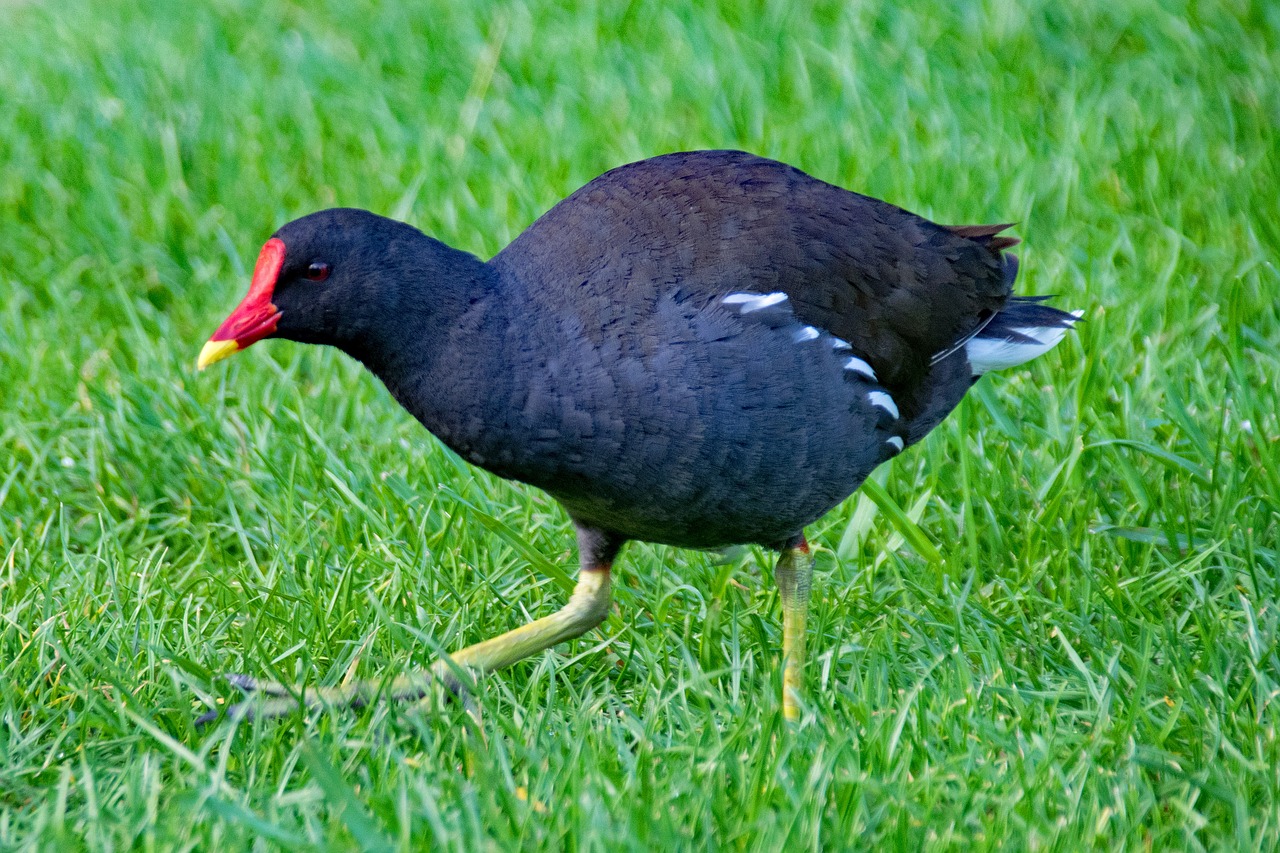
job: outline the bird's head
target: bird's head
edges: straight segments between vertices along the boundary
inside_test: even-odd
[[[331,208],[292,221],[278,230],[260,250],[248,293],[200,351],[197,366],[202,369],[265,338],[278,338],[351,348],[373,330],[398,325],[398,309],[404,282],[422,283],[435,277],[433,246],[441,246],[411,226],[361,210]]]

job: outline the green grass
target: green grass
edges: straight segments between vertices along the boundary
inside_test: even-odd
[[[550,849],[801,848],[1274,849],[1280,842],[1280,270],[1280,7],[1265,2],[884,4],[726,3],[720,10],[653,2],[473,8],[445,1],[397,10],[347,3],[0,3],[0,848],[340,848]],[[926,443],[883,468],[879,501],[857,495],[809,531],[819,550],[809,676],[812,717],[795,731],[780,724],[777,596],[757,552],[718,564],[713,556],[633,543],[619,566],[616,616],[604,629],[482,682],[478,727],[457,707],[336,712],[196,730],[204,700],[236,696],[215,674],[232,670],[314,684],[394,674],[560,606],[573,559],[568,519],[548,497],[471,470],[426,435],[367,374],[335,353],[272,342],[197,376],[193,357],[244,290],[256,250],[278,224],[339,203],[402,217],[454,245],[489,256],[562,196],[605,169],[643,156],[696,147],[744,147],[947,222],[1019,221],[1024,292],[1055,293],[1089,319],[1064,345],[1025,369],[985,380]]]

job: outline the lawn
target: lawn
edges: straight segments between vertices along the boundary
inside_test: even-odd
[[[407,4],[0,1],[0,846],[57,849],[764,849],[1275,849],[1280,840],[1280,6],[1266,2],[874,4],[721,3]],[[198,375],[195,354],[245,290],[257,250],[280,223],[323,206],[358,206],[407,220],[451,244],[488,258],[557,200],[607,168],[670,150],[741,147],[949,223],[1017,221],[1022,289],[1085,311],[1086,323],[1047,357],[982,382],[930,439],[879,469],[874,499],[860,492],[809,530],[818,555],[805,721],[781,723],[778,600],[762,550],[724,556],[632,543],[617,567],[615,615],[599,630],[480,682],[478,723],[453,702],[194,727],[199,712],[239,694],[217,674],[236,671],[317,686],[396,674],[559,607],[575,567],[569,520],[547,496],[474,470],[429,437],[363,369],[333,351],[269,342]]]

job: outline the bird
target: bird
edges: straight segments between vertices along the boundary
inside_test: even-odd
[[[947,226],[811,176],[793,166],[740,151],[710,150],[666,154],[621,166],[597,177],[555,205],[487,262],[428,236],[411,225],[354,208],[325,209],[286,223],[261,248],[247,294],[199,352],[199,370],[267,338],[333,346],[362,363],[425,429],[474,466],[545,491],[562,506],[576,531],[579,569],[573,592],[562,609],[400,677],[305,692],[302,705],[420,699],[434,679],[458,688],[460,674],[498,670],[596,628],[610,613],[613,564],[625,542],[635,540],[700,550],[755,544],[778,554],[773,572],[782,608],[782,717],[800,720],[813,557],[804,529],[850,496],[874,469],[921,441],[986,373],[1024,363],[1054,347],[1082,316],[1012,292],[1019,266],[1006,225]],[[267,699],[236,704],[229,713],[274,717],[300,707],[297,690],[241,674],[231,682]]]

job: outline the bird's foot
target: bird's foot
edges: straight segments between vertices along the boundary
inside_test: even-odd
[[[301,708],[340,707],[359,709],[381,700],[395,702],[416,701],[425,697],[431,684],[438,677],[429,672],[420,671],[390,680],[368,680],[330,687],[291,686],[242,674],[226,674],[226,681],[252,696],[227,708],[225,716],[230,719],[272,719],[284,716]],[[203,726],[218,719],[224,712],[215,708],[195,720],[196,726]],[[470,709],[469,696],[450,675],[442,680],[454,693],[463,695]]]
[[[439,683],[451,698],[461,701],[470,715],[478,721],[481,716],[470,690],[471,673],[451,662],[439,661],[429,671],[417,670],[393,679],[371,679],[330,687],[316,687],[294,686],[235,673],[224,675],[226,681],[252,696],[227,708],[225,716],[230,719],[272,719],[285,716],[301,708],[342,707],[358,710],[379,701],[398,702],[418,702],[427,700],[432,683]],[[223,713],[218,709],[214,709],[196,718],[196,726],[203,726],[218,719]]]

